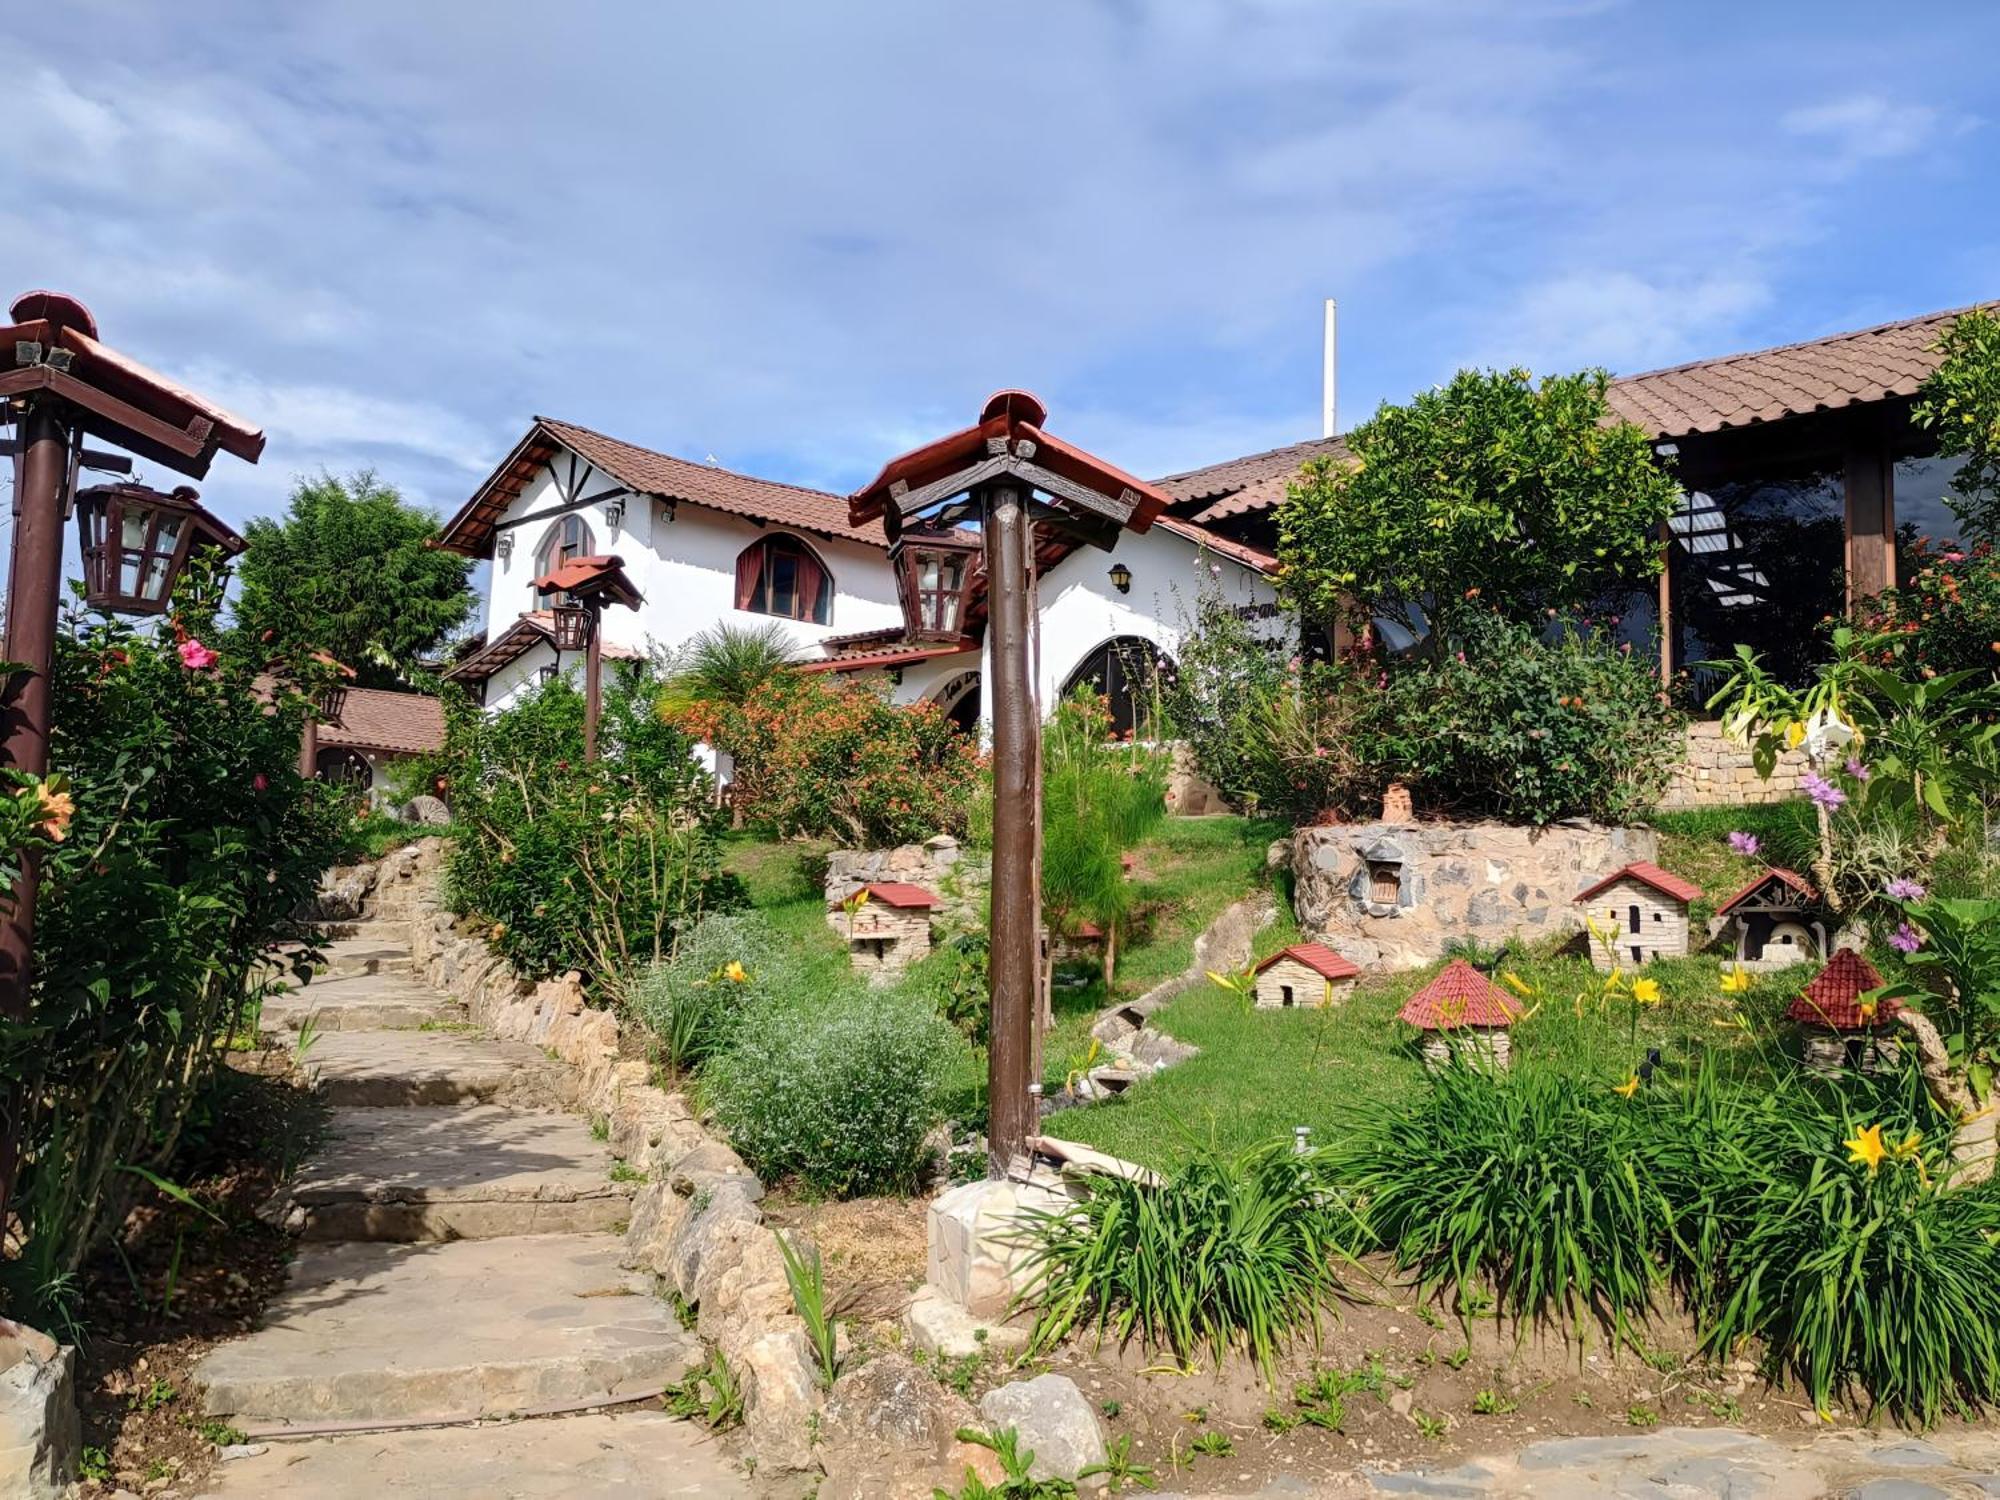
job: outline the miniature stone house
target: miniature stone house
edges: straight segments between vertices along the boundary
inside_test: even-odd
[[[1508,1029],[1521,1013],[1510,995],[1463,959],[1453,959],[1432,981],[1410,996],[1398,1013],[1398,1019],[1428,1033],[1422,1051],[1427,1067],[1445,1066],[1454,1054],[1467,1061],[1505,1070],[1511,1061]]]
[[[1689,903],[1702,895],[1699,888],[1654,864],[1642,861],[1630,863],[1579,892],[1574,902],[1583,909],[1592,963],[1601,971],[1641,965],[1660,957],[1685,956],[1690,950]]]
[[[1255,968],[1255,1003],[1258,1008],[1318,1007],[1337,1004],[1348,996],[1361,969],[1355,964],[1321,943],[1294,944],[1267,958]]]
[[[1851,1067],[1874,1073],[1895,1068],[1901,1051],[1895,1038],[1883,1035],[1903,1008],[1901,1000],[1883,999],[1865,1011],[1863,996],[1884,986],[1882,977],[1866,957],[1856,951],[1840,949],[1791,1003],[1786,1018],[1802,1025],[1806,1034],[1803,1054],[1806,1067],[1818,1073],[1832,1074]]]
[[[1373,917],[1395,916],[1415,906],[1421,897],[1422,887],[1407,850],[1398,839],[1384,836],[1373,839],[1360,850],[1358,861],[1350,878],[1349,895],[1358,912]]]
[[[1772,866],[1737,892],[1717,910],[1717,930],[1732,929],[1735,961],[1746,970],[1771,971],[1802,962],[1826,962],[1833,952],[1833,919],[1815,888],[1803,877],[1787,869]]]
[[[896,974],[931,952],[931,913],[939,904],[937,896],[923,887],[901,882],[874,882],[827,913],[829,923],[847,942],[853,967],[862,973],[887,975]]]

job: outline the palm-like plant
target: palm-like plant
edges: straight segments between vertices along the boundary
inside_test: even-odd
[[[799,659],[799,646],[783,626],[773,623],[750,628],[722,624],[695,634],[674,656],[657,703],[663,714],[672,715],[699,701],[742,705],[759,688]]]

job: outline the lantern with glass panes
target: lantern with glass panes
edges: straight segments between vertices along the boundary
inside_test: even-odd
[[[244,540],[197,503],[197,491],[184,485],[167,494],[135,482],[86,487],[75,495],[87,603],[96,608],[137,615],[159,614],[168,607],[173,586],[194,546],[219,546],[232,555],[243,550]]]
[[[553,642],[557,652],[577,652],[587,648],[592,633],[594,611],[587,606],[579,604],[562,604],[552,609]]]
[[[978,532],[912,528],[904,529],[889,548],[889,558],[896,571],[897,585],[910,637],[920,640],[957,641],[963,634],[976,561],[983,546]]]

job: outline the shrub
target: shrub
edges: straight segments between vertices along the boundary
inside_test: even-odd
[[[1943,357],[1924,385],[1911,414],[1918,425],[1936,432],[1940,455],[1965,458],[1951,485],[1951,505],[1973,540],[2000,540],[2000,318],[1987,309],[1975,309],[1957,318],[1938,345]]]
[[[1530,1067],[1499,1075],[1456,1065],[1439,1072],[1431,1086],[1397,1109],[1359,1122],[1327,1157],[1333,1178],[1356,1197],[1368,1229],[1427,1292],[1492,1285],[1496,1312],[1530,1320],[1559,1314],[1579,1324],[1587,1314],[1601,1314],[1622,1331],[1646,1311],[1663,1274],[1655,1249],[1669,1234],[1673,1213],[1635,1142],[1643,1110],[1597,1082]]]
[[[939,942],[930,953],[907,970],[898,989],[904,994],[921,999],[964,1034],[969,1042],[982,1047],[987,1041],[990,1018],[989,972],[990,942],[984,930],[953,935]]]
[[[634,1011],[652,1034],[664,1062],[678,1070],[694,1069],[727,1046],[741,1018],[771,1001],[795,996],[801,971],[792,947],[780,940],[760,913],[707,913],[682,935],[671,958],[649,965],[636,982],[631,998]]]
[[[447,894],[455,909],[487,920],[500,950],[525,974],[538,977],[578,969],[600,990],[618,994],[630,972],[668,956],[677,933],[711,907],[728,902],[733,888],[720,872],[718,816],[709,779],[692,758],[692,743],[651,711],[657,687],[647,669],[620,664],[605,688],[598,763],[586,766],[582,753],[583,697],[562,678],[543,685],[491,719],[455,695],[447,700],[447,749],[426,768],[446,778],[458,832],[447,869]]]
[[[1860,604],[1853,623],[1865,635],[1876,638],[1878,658],[1884,665],[1900,660],[1913,671],[1940,674],[1969,669],[1988,679],[2000,675],[2000,561],[1991,542],[1983,541],[1966,548],[1920,540],[1908,551],[1902,584]]]
[[[1665,699],[1651,666],[1605,640],[1565,629],[1552,636],[1489,613],[1465,618],[1462,650],[1430,660],[1391,666],[1385,702],[1371,726],[1387,773],[1416,784],[1427,807],[1539,824],[1577,815],[1617,823],[1651,810],[1681,753],[1684,716]]]
[[[771,1005],[745,1015],[729,1048],[710,1061],[706,1076],[716,1117],[746,1161],[767,1178],[796,1177],[812,1190],[840,1197],[912,1191],[929,1157],[925,1138],[944,1119],[943,1092],[954,1058],[964,1044],[956,1031],[921,1000],[886,992],[834,996],[815,1006]]]
[[[697,702],[670,716],[691,734],[730,754],[735,762],[735,799],[744,817],[785,837],[828,837],[866,848],[897,844],[962,830],[979,774],[976,744],[929,701],[898,707],[868,688],[830,682],[820,674],[785,672],[764,680],[740,704],[719,698]]]
[[[1212,1150],[1199,1152],[1159,1188],[1120,1178],[1103,1178],[1078,1208],[1038,1219],[1028,1260],[1028,1301],[1039,1307],[1031,1348],[1043,1350],[1078,1328],[1165,1349],[1185,1364],[1204,1347],[1220,1362],[1239,1345],[1271,1378],[1278,1354],[1305,1325],[1317,1336],[1320,1317],[1340,1288],[1333,1262],[1353,1229],[1350,1213],[1328,1193],[1313,1157],[1295,1154],[1289,1141],[1279,1139],[1228,1157]]]

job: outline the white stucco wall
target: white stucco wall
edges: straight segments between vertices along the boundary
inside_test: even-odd
[[[689,504],[678,505],[669,521],[666,507],[644,496],[629,496],[620,528],[609,526],[606,503],[593,504],[578,512],[591,528],[594,549],[620,556],[645,601],[639,611],[611,608],[602,616],[605,641],[643,651],[654,645],[675,649],[696,633],[724,621],[751,627],[771,622],[773,617],[734,609],[735,560],[743,549],[770,535],[794,535],[818,556],[833,579],[834,592],[828,625],[786,620],[777,621],[808,650],[826,636],[897,626],[902,618],[885,549],[788,530]],[[487,609],[488,637],[495,638],[522,613],[542,606],[532,590],[538,549],[559,518],[551,517],[508,528],[514,542],[509,558],[493,557]],[[501,525],[556,508],[560,501],[553,477],[545,470],[506,511]],[[612,480],[595,471],[582,480],[580,494],[608,488]],[[551,658],[530,651],[527,681]],[[487,701],[494,706],[503,691],[496,676]]]

